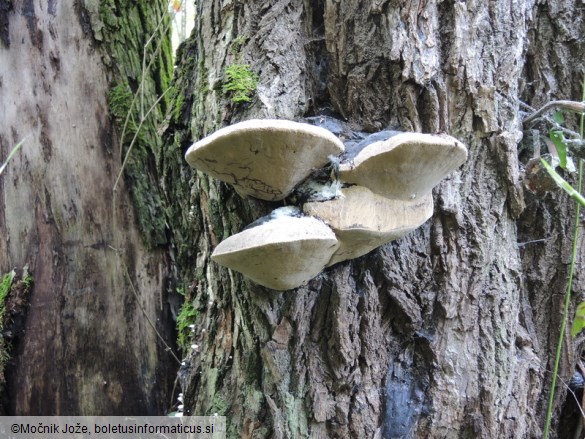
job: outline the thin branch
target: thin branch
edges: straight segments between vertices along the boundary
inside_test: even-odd
[[[546,239],[537,239],[524,242],[521,242],[517,243],[517,247],[523,247],[526,245],[536,243],[544,243],[546,242],[548,238],[544,238]]]
[[[119,180],[124,170],[128,160],[131,152],[138,136],[140,132],[140,130],[146,119],[166,94],[171,88],[167,88],[157,99],[147,112],[140,122],[138,126],[127,152],[121,167],[114,184],[113,191],[116,191]]]
[[[565,100],[558,100],[549,102],[532,114],[524,119],[523,124],[527,125],[548,111],[557,108],[578,113],[582,113],[585,112],[585,102],[580,102]]]
[[[131,117],[133,122],[134,122],[134,116],[132,110],[134,108],[138,95],[137,93],[134,95],[127,114],[125,120],[120,138],[120,160],[122,157],[122,153],[123,149],[122,147],[129,121],[130,121]]]
[[[169,406],[168,413],[172,412],[175,405],[175,393],[179,379],[179,374],[177,374],[177,375],[174,382],[173,387],[171,394],[171,400]]]
[[[581,407],[581,403],[577,397],[576,393],[571,388],[568,383],[559,376],[558,379],[560,383],[564,386],[566,391],[571,394],[577,405],[581,415],[581,418],[585,418],[585,413]]]
[[[518,100],[519,106],[523,107],[531,112],[536,112],[537,110],[528,104],[520,100]]]
[[[146,312],[140,301],[138,294],[133,284],[130,276],[127,269],[126,264],[123,264],[125,274],[128,279],[132,291],[135,297],[136,301],[147,321],[166,348],[166,350],[170,352],[171,356],[176,360],[179,365],[182,363],[174,353],[172,349],[166,342],[162,336],[158,331]]]

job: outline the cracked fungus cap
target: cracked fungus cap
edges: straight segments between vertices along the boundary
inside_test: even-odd
[[[408,200],[389,199],[376,194],[366,188],[358,186],[353,186],[341,190],[343,197],[323,202],[311,202],[304,205],[303,210],[307,214],[320,218],[332,228],[341,244],[327,265],[329,266],[339,262],[359,257],[368,253],[374,249],[391,241],[401,238],[427,221],[433,215],[433,201],[431,193],[419,198]]]
[[[339,245],[335,235],[331,229],[320,220],[309,217],[278,216],[265,222],[261,222],[225,239],[216,248],[211,257],[215,262],[241,273],[260,285],[276,290],[288,290],[299,286],[319,274],[329,261]]]
[[[331,155],[336,156],[344,152],[343,143],[334,135],[326,129],[306,124],[283,120],[260,119],[241,122],[220,130],[192,145],[186,153],[186,161],[193,167],[233,186],[240,195],[253,197],[270,201],[282,200],[291,193],[293,189],[309,175],[313,169],[320,168],[327,164]]]
[[[451,136],[414,133],[401,133],[386,140],[372,143],[366,146],[351,160],[340,165],[340,179],[345,182],[363,186],[384,197],[404,200],[420,198],[431,192],[433,187],[451,172],[464,163],[467,158],[467,149],[463,144]]]

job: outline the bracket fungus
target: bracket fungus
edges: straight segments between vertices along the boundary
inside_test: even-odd
[[[186,153],[186,161],[193,167],[233,186],[239,194],[245,196],[249,195],[263,200],[272,201],[282,200],[290,194],[294,188],[310,174],[313,169],[322,167],[327,164],[331,155],[336,156],[344,152],[344,145],[335,135],[323,128],[291,121],[266,119],[244,121],[222,129],[192,145]]]
[[[288,200],[299,206],[276,209],[273,213],[256,221],[242,231],[225,239],[216,248],[211,257],[215,262],[241,273],[260,285],[276,290],[286,290],[296,288],[319,274],[324,268],[342,261],[359,257],[388,242],[400,238],[420,226],[433,215],[432,188],[467,159],[467,148],[451,136],[385,131],[366,136],[362,133],[349,140],[347,155],[343,144],[334,134],[322,127],[282,120],[249,120],[224,128],[192,145],[186,153],[186,160],[193,167],[232,185],[238,193],[269,201],[282,200],[295,192]]]
[[[420,226],[432,216],[433,210],[433,203],[432,194],[428,193],[423,197],[411,200],[402,200],[385,198],[372,192],[368,189],[360,186],[352,186],[341,190],[341,197],[327,201],[306,203],[303,207],[303,211],[307,214],[321,219],[333,229],[339,241],[340,245],[327,265],[329,266],[345,260],[356,258],[368,253],[372,250],[393,240],[399,239]]]
[[[321,221],[312,217],[290,215],[290,208],[282,208],[255,222],[242,231],[225,239],[216,248],[211,257],[215,262],[241,273],[260,285],[276,290],[285,290],[296,288],[317,275],[323,270],[340,244],[333,231]]]
[[[416,133],[401,133],[384,140],[368,144],[351,159],[340,164],[340,179],[344,182],[363,186],[368,188],[373,192],[388,198],[407,200],[423,196],[430,192],[445,176],[465,162],[467,155],[467,150],[465,146],[454,138],[446,135],[435,135]]]

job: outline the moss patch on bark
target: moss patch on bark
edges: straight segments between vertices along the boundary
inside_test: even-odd
[[[19,277],[14,270],[1,276],[0,285],[0,415],[6,415],[5,411],[6,401],[5,387],[6,383],[6,368],[11,357],[11,353],[14,343],[22,333],[28,305],[28,298],[33,285],[33,279],[26,266]]]
[[[123,172],[131,193],[139,227],[147,247],[151,249],[157,246],[167,244],[166,229],[163,204],[157,170],[161,159],[161,133],[171,101],[170,87],[173,70],[173,57],[170,35],[170,18],[166,11],[167,2],[160,0],[148,5],[124,0],[105,0],[100,3],[99,12],[100,26],[93,26],[104,30],[100,34],[105,56],[114,73],[108,100],[110,111],[115,120],[120,134],[126,124],[125,136],[121,140],[122,160],[133,145]]]

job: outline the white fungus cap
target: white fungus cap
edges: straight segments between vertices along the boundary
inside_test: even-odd
[[[341,244],[327,265],[329,266],[342,261],[356,258],[368,253],[374,249],[393,240],[401,238],[420,226],[432,216],[433,210],[433,199],[430,193],[422,197],[411,200],[389,199],[378,195],[366,188],[358,186],[341,189],[342,197],[324,202],[311,202],[304,205],[303,209],[306,214],[320,218],[332,228]]]
[[[451,136],[443,135],[434,135],[408,132],[398,134],[386,140],[372,143],[368,145],[351,160],[340,165],[340,179],[345,182],[363,186],[384,197],[406,200],[423,197],[432,191],[433,187],[452,171],[464,163],[467,157],[467,149],[463,144]]]
[[[326,129],[312,125],[284,120],[261,119],[244,121],[219,130],[192,145],[186,153],[186,159],[190,166],[232,185],[242,195],[270,201],[282,200],[315,169],[321,168],[327,164],[331,155],[336,156],[344,152],[343,143],[334,135]]]
[[[217,246],[211,257],[216,262],[240,273],[261,285],[276,290],[286,290],[298,287],[321,272],[337,249],[339,244],[332,230],[317,218],[276,215],[275,217],[227,238]]]

